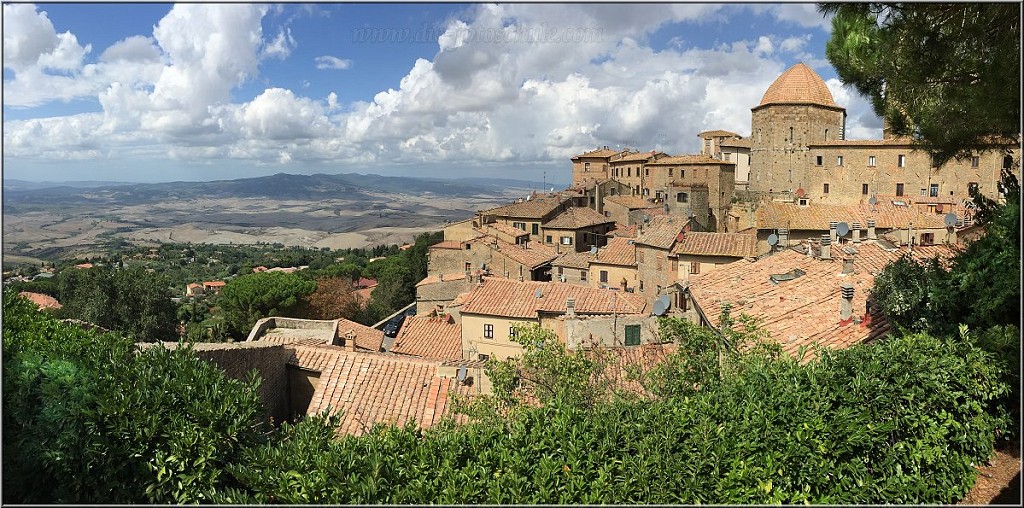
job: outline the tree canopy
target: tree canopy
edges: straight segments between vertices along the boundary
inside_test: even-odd
[[[938,4],[896,3],[839,4],[819,4],[819,11],[834,14],[832,36],[826,46],[826,54],[841,79],[869,98],[876,113],[886,119],[895,134],[913,136],[941,161],[1006,144],[1017,144],[1020,130],[1020,5],[1008,3],[952,3]]]
[[[232,280],[223,288],[219,303],[227,321],[233,332],[243,336],[248,333],[256,321],[264,317],[294,314],[301,313],[300,309],[305,297],[316,289],[316,283],[294,273],[274,272],[263,272],[240,276]]]

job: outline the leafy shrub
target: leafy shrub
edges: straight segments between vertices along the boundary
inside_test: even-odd
[[[159,346],[138,354],[132,341],[117,334],[98,335],[38,313],[27,301],[8,291],[4,296],[3,362],[4,502],[50,503],[145,502],[175,503],[200,501],[223,482],[222,468],[244,449],[262,439],[262,414],[257,378],[245,383],[227,378],[215,365],[198,359],[187,347],[171,351]]]

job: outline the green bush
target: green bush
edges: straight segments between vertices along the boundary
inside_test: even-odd
[[[137,502],[176,503],[201,501],[224,482],[223,470],[242,450],[262,440],[263,409],[259,400],[257,378],[244,383],[229,379],[213,364],[198,359],[188,348],[169,350],[159,346],[139,354],[131,340],[115,334],[99,335],[59,321],[35,311],[31,304],[10,291],[4,294],[3,430],[4,502],[58,503]]]

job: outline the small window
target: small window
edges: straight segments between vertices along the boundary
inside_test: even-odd
[[[627,177],[631,177],[632,175],[632,168],[630,167],[631,168],[627,168]]]
[[[897,183],[896,186],[896,196],[904,196],[904,184],[902,183]]]
[[[644,281],[642,280],[640,280],[638,285],[639,291],[643,292],[644,290]]]
[[[974,193],[978,191],[979,187],[977,182],[969,182],[967,186],[968,193]]]
[[[673,175],[674,168],[668,168],[668,176],[670,177],[674,176]]]
[[[680,178],[685,178],[685,169],[680,169]]]
[[[939,184],[931,184],[929,190],[929,196],[932,197],[938,197],[939,193]]]
[[[902,168],[906,166],[906,156],[903,154],[899,154],[898,157],[898,167]]]
[[[608,281],[608,271],[602,269],[599,273],[599,281],[602,283],[607,283]]]
[[[822,166],[823,164],[823,156],[819,156],[821,155],[815,157],[815,164],[818,166]]]
[[[587,280],[587,271],[585,270],[580,270],[580,279],[582,282],[586,282]]]
[[[700,263],[698,262],[691,262],[690,265],[690,274],[699,274],[700,272]]]
[[[558,267],[558,275],[561,276],[563,275],[564,267],[560,267],[562,266]]]
[[[824,194],[828,194],[829,192],[829,183],[824,183],[823,186],[823,192]]]
[[[534,222],[531,226],[531,231],[533,235],[539,235],[539,224]]]
[[[921,188],[919,194],[921,196],[926,196],[927,192],[927,189],[923,188]]]
[[[489,360],[489,357],[491,357],[487,354],[478,354],[478,360],[483,361]]]
[[[509,333],[508,335],[510,339],[516,337],[516,328],[515,326],[511,326],[509,329]]]
[[[642,191],[642,195],[645,196],[649,196],[649,188],[644,188]]]
[[[971,159],[971,168],[975,168],[979,167],[980,163],[980,157],[978,156],[972,156]]]
[[[829,135],[829,129],[826,128],[824,131],[824,140],[827,141],[828,141]]]
[[[839,166],[843,166],[843,156],[839,155],[836,159],[836,165]]]
[[[471,262],[465,262],[464,265],[464,270],[467,271],[471,271],[472,267]]]
[[[640,345],[640,325],[636,324],[637,325],[625,325],[625,346],[635,346]]]
[[[546,239],[545,239],[547,244],[551,244],[553,240],[551,235],[546,235]]]
[[[484,324],[484,329],[483,333],[485,338],[493,338],[494,334],[494,326],[491,324]]]
[[[523,222],[513,222],[513,227],[526,231],[526,224]]]
[[[869,184],[865,183],[863,183],[862,186],[862,195],[868,195],[869,193]]]
[[[868,161],[867,165],[870,167],[875,167],[876,165],[876,156],[872,155],[868,157]]]
[[[589,172],[590,168],[590,163],[588,162],[587,161],[584,165],[584,170],[585,172]]]
[[[645,174],[645,176],[649,176],[649,168],[645,168],[644,170]]]
[[[678,192],[676,198],[677,202],[682,203],[687,203],[688,201],[688,194],[685,192]]]
[[[795,142],[794,141],[794,129],[793,127],[789,127],[789,137],[788,141],[791,143]]]
[[[562,236],[560,239],[560,243],[563,245],[572,245],[573,241],[572,237],[570,236]]]
[[[934,233],[922,233],[921,238],[921,245],[934,245],[935,242],[934,237]]]

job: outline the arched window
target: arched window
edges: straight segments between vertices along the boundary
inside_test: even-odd
[[[688,194],[685,192],[678,192],[676,196],[676,198],[677,202],[682,203],[687,203],[688,201]]]
[[[828,141],[829,131],[830,130],[826,128],[824,131],[824,140],[827,141]]]
[[[794,141],[794,129],[793,127],[789,127],[789,137],[788,141],[791,143],[795,142]]]

